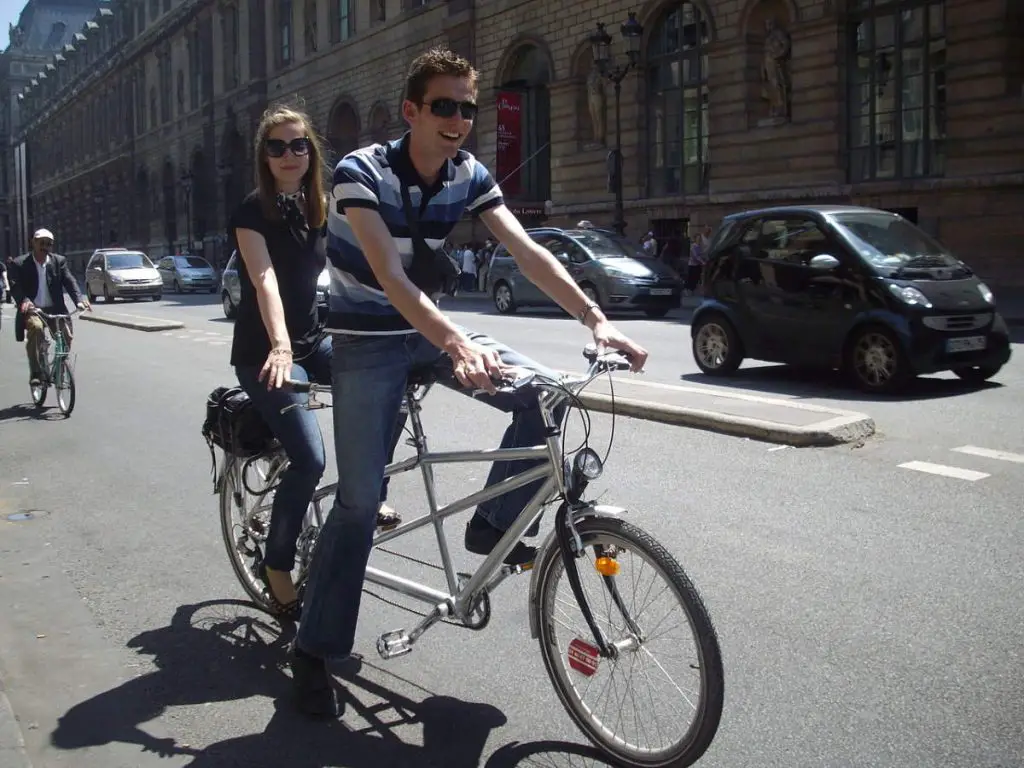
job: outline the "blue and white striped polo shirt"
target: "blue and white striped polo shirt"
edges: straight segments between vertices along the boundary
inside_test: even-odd
[[[355,150],[344,157],[334,171],[328,216],[327,254],[330,278],[330,310],[327,323],[328,331],[355,334],[403,334],[415,331],[391,304],[372,272],[345,214],[347,208],[361,207],[377,210],[395,241],[405,269],[411,266],[413,249],[403,209],[401,185],[408,186],[412,205],[418,206],[420,232],[430,247],[439,248],[466,211],[476,215],[503,203],[501,191],[484,165],[468,152],[460,150],[455,158],[446,162],[435,185],[425,191],[409,157],[408,133],[400,139]]]

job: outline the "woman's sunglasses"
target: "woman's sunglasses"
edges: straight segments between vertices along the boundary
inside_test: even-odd
[[[430,109],[431,114],[437,117],[446,118],[452,118],[456,113],[461,111],[462,118],[468,120],[474,120],[478,112],[478,107],[476,103],[468,101],[461,102],[450,98],[438,98],[426,104]]]
[[[311,143],[308,138],[304,137],[295,139],[289,142],[278,139],[269,139],[264,143],[268,157],[279,158],[283,157],[286,151],[290,149],[293,156],[304,156],[310,153],[311,147]]]

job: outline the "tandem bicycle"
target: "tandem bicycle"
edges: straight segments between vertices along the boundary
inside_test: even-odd
[[[563,707],[586,737],[615,763],[630,768],[681,768],[698,760],[712,743],[720,722],[724,697],[723,665],[717,635],[703,600],[679,563],[654,536],[626,519],[626,510],[586,499],[586,488],[601,476],[605,462],[589,444],[589,415],[578,394],[599,375],[630,368],[621,354],[584,348],[589,367],[583,376],[552,379],[531,373],[515,381],[502,381],[499,391],[513,391],[524,386],[537,387],[547,435],[545,444],[526,448],[431,452],[421,419],[422,401],[444,372],[438,365],[411,371],[404,399],[415,455],[388,465],[386,476],[420,469],[426,496],[426,514],[374,535],[374,549],[403,557],[383,546],[416,530],[433,526],[441,565],[424,563],[443,573],[444,585],[433,586],[370,566],[364,581],[424,603],[426,610],[414,625],[382,633],[376,647],[383,660],[408,654],[431,627],[443,622],[482,631],[490,621],[492,595],[504,580],[531,571],[528,608],[530,636],[538,640],[545,668]],[[246,593],[265,610],[271,603],[256,570],[269,527],[272,490],[288,462],[281,448],[247,458],[228,455],[218,482],[222,531],[232,566]],[[444,519],[538,479],[543,484],[495,548],[472,574],[455,571],[444,528]],[[436,498],[434,465],[540,459],[545,463],[441,506]],[[293,575],[301,596],[319,530],[331,507],[337,484],[325,484],[315,492],[299,543]],[[550,505],[557,505],[553,527],[530,565],[506,565],[503,560]],[[584,441],[575,451],[564,451],[561,429],[573,407],[584,420]],[[316,397],[331,387],[291,381],[294,390],[311,394],[306,409],[330,407]],[[657,711],[641,716],[637,707],[649,705]],[[554,416],[561,405],[567,405],[564,420]],[[663,607],[646,615],[659,599]],[[669,637],[680,629],[684,637]]]

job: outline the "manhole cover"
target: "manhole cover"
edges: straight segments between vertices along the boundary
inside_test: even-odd
[[[27,510],[10,514],[6,516],[6,520],[13,522],[27,521],[39,518],[45,516],[47,513],[41,510]]]

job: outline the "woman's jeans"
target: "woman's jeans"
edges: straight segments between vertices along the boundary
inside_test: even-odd
[[[240,383],[289,457],[289,466],[281,475],[272,506],[271,523],[264,555],[265,566],[275,570],[289,572],[294,568],[298,537],[311,500],[325,470],[325,449],[321,432],[315,413],[303,407],[292,409],[282,414],[281,410],[291,404],[299,403],[304,406],[308,403],[308,395],[297,393],[287,387],[268,391],[266,383],[256,380],[262,366],[236,366],[236,374]],[[290,378],[296,381],[331,384],[332,349],[330,337],[325,337],[309,355],[293,362]],[[387,498],[387,481],[379,488],[379,502]],[[404,422],[396,431],[396,439]]]
[[[333,362],[334,421],[338,470],[338,489],[333,509],[318,536],[307,585],[297,643],[303,651],[321,657],[340,658],[349,655],[353,646],[365,572],[374,539],[377,490],[388,464],[392,425],[400,411],[410,370],[440,362],[442,353],[417,332],[403,335],[362,336],[336,335]],[[513,394],[480,395],[478,399],[514,416],[500,444],[502,448],[542,445],[546,434],[538,403],[539,389],[526,386]],[[479,505],[475,513],[497,528],[508,529],[543,483],[540,479]],[[466,332],[471,341],[498,352],[503,362],[554,378],[557,374],[485,335]],[[491,486],[543,461],[494,462],[485,485]],[[442,378],[437,381],[469,395],[468,391]]]

